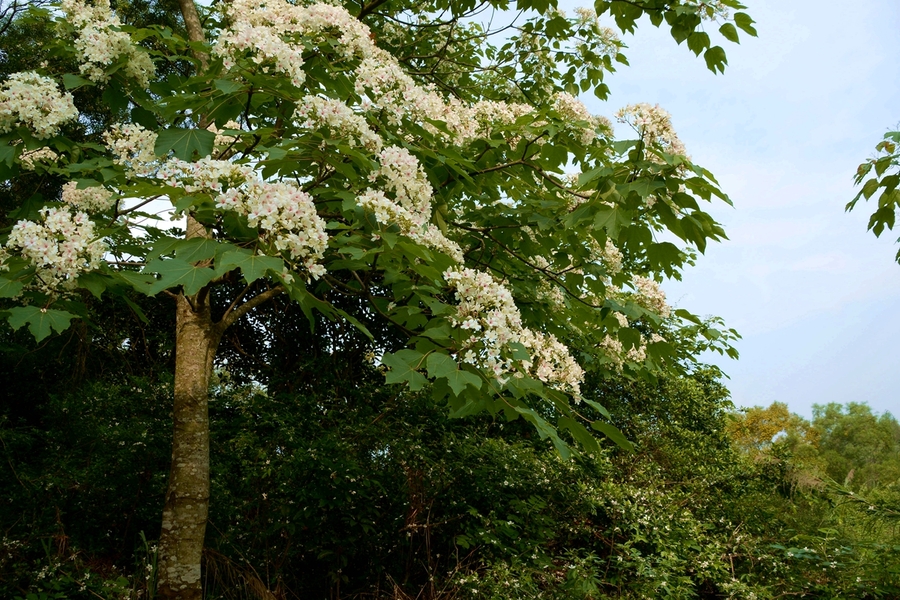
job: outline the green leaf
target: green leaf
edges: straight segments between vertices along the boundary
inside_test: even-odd
[[[145,273],[140,273],[128,271],[121,271],[116,274],[117,279],[122,280],[135,290],[141,293],[149,294],[150,287],[156,283],[156,279],[151,274]]]
[[[394,353],[386,353],[382,356],[381,363],[391,369],[386,374],[386,383],[390,384],[407,382],[411,391],[416,391],[422,389],[428,380],[420,373],[417,370],[421,365],[423,353],[415,350],[405,349]]]
[[[176,257],[187,262],[195,263],[213,258],[226,247],[235,247],[228,244],[224,244],[215,240],[207,238],[190,238],[192,239],[180,240],[174,245],[174,250]]]
[[[655,191],[666,187],[664,182],[646,177],[641,177],[635,181],[625,185],[618,186],[621,193],[626,196],[629,191],[635,192],[643,198],[648,197]]]
[[[16,148],[14,146],[0,145],[0,163],[10,166],[13,166],[13,161],[15,157],[16,152]]]
[[[102,294],[106,289],[109,282],[109,278],[99,273],[86,273],[79,276],[77,280],[77,286],[88,290],[91,294],[97,298],[101,298]]]
[[[128,96],[119,84],[113,79],[102,93],[102,98],[109,109],[115,114],[126,110],[128,106],[129,102]]]
[[[511,342],[508,347],[514,360],[529,361],[531,360],[531,356],[526,347],[522,344],[518,342]]]
[[[715,46],[710,48],[703,54],[708,67],[714,73],[718,72],[723,73],[727,64],[727,59],[724,49],[719,46]]]
[[[240,268],[243,275],[247,282],[250,283],[265,276],[268,272],[281,273],[284,267],[283,259],[274,257],[249,254],[239,251],[232,251],[224,254],[217,263],[216,268],[216,272],[223,273],[229,271],[235,268]]]
[[[868,199],[872,196],[879,187],[879,183],[877,179],[869,179],[864,185],[861,192],[864,197]]]
[[[36,341],[40,342],[51,334],[51,329],[60,333],[69,327],[71,319],[76,318],[74,314],[64,311],[52,309],[45,309],[34,306],[21,306],[8,309],[9,315],[8,320],[11,327],[16,330],[26,324]]]
[[[424,330],[421,334],[422,336],[436,341],[449,340],[451,336],[449,325],[446,323],[441,323],[437,325],[433,325],[436,321],[431,321],[427,329]]]
[[[234,81],[223,79],[215,79],[214,82],[214,86],[220,91],[227,94],[232,94],[241,90],[244,86],[241,84]]]
[[[64,87],[65,85],[66,90],[71,90],[86,86],[95,86],[94,82],[91,81],[78,75],[67,73],[62,76]]]
[[[142,323],[149,324],[149,320],[143,310],[137,304],[127,297],[128,296],[123,295],[122,297],[125,302],[132,310]]]
[[[160,238],[154,242],[146,256],[146,260],[151,260],[159,257],[163,255],[173,254],[178,246],[185,241],[183,238],[178,238],[165,236]]]
[[[449,355],[438,352],[432,352],[428,357],[426,363],[429,376],[436,379],[441,378],[446,379],[450,387],[457,396],[470,385],[476,389],[480,389],[482,381],[478,376],[473,373],[459,369],[457,363]]]
[[[148,295],[155,295],[161,291],[182,285],[185,295],[192,295],[197,293],[215,277],[216,273],[213,269],[205,267],[197,267],[180,259],[154,259],[144,269],[145,273],[157,273],[162,277],[145,291]]]
[[[516,398],[520,399],[532,394],[542,395],[544,388],[543,384],[539,381],[530,377],[521,377],[523,378],[514,377],[509,380],[506,385],[509,390],[514,394]]]
[[[460,369],[461,370],[454,371],[445,377],[449,385],[455,394],[459,395],[469,385],[477,390],[481,389],[482,381],[476,374]]]
[[[605,407],[598,403],[590,399],[584,398],[583,401],[596,410],[603,416],[608,419],[612,419],[610,414]]]
[[[134,106],[131,110],[131,117],[134,122],[141,125],[147,129],[154,130],[159,126],[155,115],[150,111],[140,106]]]
[[[704,50],[710,46],[710,39],[708,34],[701,31],[697,31],[688,36],[687,41],[688,48],[698,57]]]
[[[604,227],[608,232],[610,237],[614,239],[618,237],[620,228],[631,223],[631,217],[630,212],[617,206],[609,208],[605,208],[598,210],[595,216],[594,227],[599,228]]]
[[[189,161],[211,155],[214,147],[215,134],[206,130],[173,128],[159,132],[155,146],[154,151],[157,156],[164,156],[172,151],[176,157],[182,160]]]
[[[22,283],[2,277],[0,277],[0,298],[14,298],[18,296],[24,286]]]
[[[730,23],[724,23],[719,29],[720,33],[727,39],[735,43],[739,43],[739,35],[734,25]]]
[[[557,430],[551,425],[540,415],[532,409],[520,406],[513,405],[512,409],[535,427],[541,439],[550,438],[559,453],[564,459],[568,459],[571,455],[571,450],[559,437]]]
[[[445,377],[452,372],[458,369],[457,363],[449,355],[439,352],[432,352],[428,357],[426,363],[429,376],[433,378]]]
[[[750,35],[755,37],[758,35],[756,29],[751,25],[755,22],[747,13],[738,12],[734,14],[733,19],[736,26]]]
[[[684,309],[675,309],[675,315],[681,318],[690,322],[698,325],[702,325],[703,321],[695,315]]]
[[[581,188],[588,183],[605,176],[612,174],[612,169],[607,166],[600,166],[583,173],[578,176],[578,187]]]
[[[39,210],[45,206],[46,201],[40,193],[35,193],[23,202],[20,202],[18,208],[9,212],[7,217],[12,220],[37,220],[40,216]]]
[[[345,319],[350,323],[359,331],[368,337],[369,339],[374,341],[374,337],[365,325],[351,314],[339,308],[333,307],[333,309],[337,314]]]
[[[612,440],[617,445],[621,448],[630,452],[634,452],[634,447],[633,443],[626,439],[619,429],[612,425],[601,421],[595,421],[591,423],[592,428],[602,433]]]
[[[571,417],[564,416],[559,418],[557,423],[557,427],[562,430],[568,430],[579,443],[583,446],[585,450],[591,453],[599,453],[600,446],[596,438],[580,423]]]

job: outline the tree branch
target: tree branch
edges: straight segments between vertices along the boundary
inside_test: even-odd
[[[280,294],[286,292],[284,286],[279,284],[275,287],[269,289],[252,298],[243,304],[235,308],[230,308],[223,316],[218,325],[222,332],[251,310]]]
[[[194,0],[178,0],[180,9],[184,20],[189,41],[194,42],[205,42],[205,35]],[[201,51],[195,50],[194,55],[200,63],[200,73],[204,72],[208,70],[209,55]]]
[[[387,2],[389,0],[374,0],[368,4],[363,4],[360,11],[357,16],[357,20],[361,20],[370,14],[379,7]]]

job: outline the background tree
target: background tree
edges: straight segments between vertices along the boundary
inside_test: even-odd
[[[814,405],[812,425],[819,433],[819,450],[827,476],[838,482],[852,484],[855,489],[895,483],[900,479],[900,425],[890,413],[879,415],[873,414],[869,406],[859,403],[849,403],[845,406],[834,403],[824,405]]]
[[[813,427],[807,420],[790,412],[786,404],[779,402],[775,402],[767,408],[759,407],[746,408],[733,415],[728,427],[729,434],[734,442],[745,452],[759,457],[771,449],[774,444],[778,442],[790,446],[795,453],[800,446],[816,446],[821,432]]]

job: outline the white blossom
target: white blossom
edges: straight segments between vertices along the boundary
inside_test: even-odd
[[[59,155],[52,149],[48,147],[43,147],[32,151],[26,151],[21,154],[19,158],[20,163],[23,169],[30,171],[34,171],[38,165],[48,166],[54,163],[59,159]]]
[[[484,369],[502,381],[516,375],[519,368],[551,386],[560,388],[579,396],[583,371],[563,344],[552,335],[548,335],[523,327],[520,313],[509,290],[489,274],[469,268],[457,267],[444,272],[444,277],[448,284],[455,289],[455,296],[458,303],[456,314],[451,318],[452,325],[473,332],[459,352],[461,360]],[[529,352],[530,360],[514,361],[509,355],[509,346],[514,343],[522,344]]]
[[[658,147],[669,154],[687,156],[686,149],[673,128],[670,114],[658,105],[652,106],[646,102],[627,106],[616,113],[616,117],[619,122],[629,124],[638,132],[645,144]]]
[[[651,279],[639,276],[633,276],[632,281],[635,291],[633,298],[638,305],[657,314],[665,319],[670,316],[671,310],[667,303],[665,294],[657,282]]]
[[[80,0],[62,0],[61,7],[66,14],[67,19],[76,29],[75,47],[81,62],[80,72],[95,82],[105,82],[110,78],[105,69],[124,57],[126,61],[123,72],[142,86],[148,86],[151,77],[155,74],[155,68],[147,51],[136,45],[128,34],[118,29],[121,25],[119,18],[112,13],[108,0],[98,0],[91,6]]]
[[[64,185],[62,189],[62,201],[76,209],[90,213],[94,213],[106,211],[115,204],[115,198],[112,192],[101,186],[95,186],[78,189],[77,183],[73,181]]]
[[[40,209],[40,221],[20,220],[15,224],[3,249],[9,254],[17,253],[28,260],[36,269],[33,287],[47,293],[55,293],[61,289],[73,288],[77,276],[81,273],[99,267],[108,248],[102,239],[95,239],[94,225],[85,212],[72,212],[66,207]]]
[[[115,124],[102,136],[108,148],[113,154],[115,163],[126,167],[130,176],[149,176],[158,166],[158,161],[154,151],[157,134],[138,124]]]
[[[56,134],[62,124],[77,118],[78,112],[74,105],[72,94],[65,92],[60,92],[56,83],[51,79],[33,72],[13,73],[0,87],[0,133],[9,132],[14,127],[23,125],[29,127],[38,139],[46,139]]]

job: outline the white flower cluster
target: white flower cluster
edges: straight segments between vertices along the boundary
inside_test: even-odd
[[[403,149],[395,147],[385,148],[382,138],[366,122],[364,113],[371,110],[384,111],[391,123],[398,124],[403,117],[415,120],[436,134],[441,134],[428,121],[443,121],[451,133],[448,140],[461,144],[485,134],[498,125],[511,122],[532,109],[527,106],[485,100],[469,106],[455,99],[445,100],[434,88],[417,85],[390,54],[376,46],[368,28],[343,8],[327,4],[294,5],[282,0],[236,0],[229,5],[230,28],[223,31],[213,52],[223,57],[226,68],[231,68],[241,56],[247,55],[265,71],[272,70],[285,74],[298,86],[305,80],[303,53],[308,43],[336,31],[340,42],[333,47],[340,56],[360,62],[355,71],[355,89],[364,100],[355,109],[342,102],[314,95],[302,98],[297,104],[302,126],[326,126],[379,156],[380,168],[369,176],[371,181],[385,181],[385,190],[367,189],[358,199],[361,206],[374,212],[379,222],[398,225],[404,234],[429,247],[446,253],[461,263],[462,253],[458,245],[431,224],[431,188],[416,158]]]
[[[302,55],[304,45],[299,38],[306,36],[312,37],[321,32],[336,29],[342,33],[335,48],[347,58],[363,54],[365,47],[375,45],[369,38],[368,28],[342,8],[324,3],[296,6],[283,1],[237,0],[230,4],[228,15],[232,20],[231,27],[223,31],[214,52],[223,57],[226,68],[232,67],[239,52],[251,51],[254,63],[263,65],[265,73],[270,67],[291,77],[293,84],[299,87],[305,81],[304,62]]]
[[[227,150],[239,137],[230,135],[224,133],[216,127],[215,123],[211,123],[207,126],[207,130],[216,134],[214,142],[214,153],[219,159],[224,157],[220,155]],[[231,120],[224,124],[224,129],[241,130],[242,128],[240,124]]]
[[[567,126],[579,134],[582,144],[589,145],[596,137],[598,128],[612,134],[612,126],[605,117],[592,115],[585,105],[577,98],[565,92],[558,92],[554,99],[554,108],[559,115],[567,121]]]
[[[591,236],[589,240],[592,260],[602,263],[606,269],[607,275],[614,276],[621,272],[622,268],[623,255],[611,240],[607,239],[603,247]]]
[[[173,187],[183,188],[188,194],[200,193],[213,194],[219,194],[229,189],[241,186],[255,179],[256,175],[251,166],[224,160],[217,160],[207,157],[194,162],[190,162],[175,158],[171,158],[164,162],[156,171],[157,177]]]
[[[297,87],[305,81],[303,53],[305,46],[299,38],[315,39],[326,32],[336,31],[340,34],[335,49],[345,58],[361,61],[355,72],[355,86],[357,93],[367,99],[362,108],[368,110],[384,110],[392,123],[397,124],[404,117],[415,119],[435,133],[439,132],[426,122],[432,120],[444,121],[453,135],[453,141],[460,144],[470,141],[498,125],[510,123],[532,109],[526,105],[484,101],[469,106],[455,99],[446,100],[433,88],[418,85],[389,53],[377,47],[368,28],[343,8],[323,3],[297,6],[281,0],[236,0],[230,4],[228,14],[232,21],[230,28],[223,31],[213,52],[223,57],[226,68],[231,68],[242,53],[249,52],[254,63],[262,65],[264,72],[271,70],[287,75]],[[366,130],[355,117],[357,113],[332,106],[327,108],[335,112],[321,117],[329,126],[343,128],[357,136]],[[310,107],[303,104],[318,102],[301,100],[301,116],[308,119]],[[360,142],[366,147],[377,144],[368,133]]]
[[[453,325],[472,332],[459,354],[462,360],[491,372],[501,381],[520,372],[519,367],[549,385],[563,389],[578,396],[583,372],[566,347],[553,336],[530,330],[522,325],[520,313],[509,290],[489,274],[468,268],[457,267],[445,271],[444,277],[448,284],[455,289],[455,297],[458,302],[457,311],[451,321]],[[530,354],[530,360],[517,362],[506,355],[510,343],[519,343],[526,347]]]
[[[701,0],[695,3],[699,10],[699,15],[702,19],[715,21],[728,19],[730,15],[730,9],[720,0]]]
[[[301,99],[297,104],[297,115],[307,120],[301,126],[310,127],[321,125],[328,126],[331,130],[341,134],[350,141],[351,145],[360,145],[372,152],[376,153],[381,151],[383,143],[382,139],[369,126],[364,117],[343,102],[331,98],[309,95]]]
[[[402,234],[426,247],[437,250],[453,258],[455,262],[462,263],[464,259],[462,251],[457,243],[443,235],[439,228],[427,221],[423,221],[421,213],[416,213],[398,204],[386,196],[384,192],[369,188],[357,197],[357,203],[365,209],[372,212],[379,223],[398,226]]]
[[[389,54],[372,45],[370,57],[363,60],[356,72],[355,88],[358,94],[371,98],[369,107],[386,110],[389,122],[395,125],[404,117],[418,122],[431,132],[448,141],[462,146],[475,139],[484,137],[497,127],[511,124],[521,116],[532,111],[529,105],[484,100],[468,105],[454,98],[447,100],[432,86],[419,86]],[[431,125],[430,120],[443,122],[451,134],[449,138]]]
[[[523,327],[518,341],[524,345],[531,355],[531,361],[523,361],[523,367],[537,378],[550,385],[572,393],[578,398],[580,394],[580,385],[584,375],[584,371],[571,355],[568,348],[553,335],[546,335]]]
[[[633,298],[636,303],[644,308],[653,312],[664,318],[670,317],[671,310],[666,301],[666,297],[664,292],[656,281],[648,278],[637,276],[633,276],[632,281],[635,291]]]
[[[393,192],[397,202],[412,213],[423,222],[430,217],[431,209],[431,199],[433,190],[422,167],[417,158],[410,153],[407,149],[395,146],[386,147],[379,155],[380,163],[380,169],[372,173],[373,177],[382,177],[385,181],[386,190]]]
[[[657,105],[652,106],[647,103],[638,103],[640,104],[629,105],[617,111],[616,117],[619,122],[629,124],[638,132],[645,144],[657,146],[666,153],[687,157],[686,149],[674,130],[669,113]]]
[[[389,198],[383,191],[370,188],[358,196],[357,201],[360,206],[374,213],[379,223],[397,225],[403,234],[424,245],[442,252],[450,256],[457,262],[463,262],[463,254],[458,244],[444,236],[440,229],[430,223],[432,188],[418,160],[404,148],[391,146],[379,152],[380,168],[370,174],[370,178],[373,182],[382,179],[385,190],[394,194],[394,199]]]
[[[325,274],[325,268],[318,262],[323,258],[328,242],[324,221],[318,215],[311,196],[292,184],[279,182],[271,183],[255,180],[239,187],[232,187],[217,197],[216,206],[248,217],[248,225],[262,229],[261,240],[271,242],[279,252],[287,252],[292,260],[301,260],[313,278],[317,278]]]
[[[33,72],[13,73],[0,87],[0,133],[9,132],[13,127],[24,125],[30,128],[38,139],[46,139],[56,134],[61,124],[78,118],[78,112],[74,105],[72,95],[67,92],[61,93],[56,83],[51,79]]]
[[[58,290],[73,287],[77,276],[81,273],[98,267],[108,249],[103,240],[95,239],[94,225],[85,212],[72,212],[67,208],[43,208],[40,212],[41,218],[39,222],[21,220],[14,225],[3,251],[17,251],[36,268],[34,288],[53,294]]]
[[[641,364],[646,360],[646,340],[642,339],[637,345],[633,345],[626,350],[619,339],[607,334],[601,341],[599,345],[600,348],[611,362],[617,371],[622,371],[626,362]]]
[[[594,9],[581,7],[575,8],[577,24],[582,28],[586,28],[593,29],[598,37],[599,43],[590,48],[592,52],[596,53],[598,49],[603,53],[614,56],[618,53],[620,47],[622,46],[620,37],[616,31],[608,27],[601,26],[597,15]],[[584,51],[588,50],[588,46],[582,42],[578,47]]]
[[[193,163],[173,158],[168,160],[158,170],[156,175],[171,186],[182,188],[189,194],[203,193],[212,195],[218,208],[233,211],[248,218],[248,224],[261,230],[260,236],[263,243],[271,243],[280,252],[286,252],[292,260],[300,260],[313,277],[318,278],[326,272],[319,263],[327,246],[324,220],[318,216],[311,196],[292,184],[279,182],[271,183],[260,180],[251,166],[207,157]]]
[[[108,0],[99,0],[92,6],[80,0],[62,0],[61,7],[66,14],[68,20],[77,30],[75,46],[81,61],[80,72],[95,82],[105,82],[110,78],[105,69],[124,57],[126,61],[124,68],[126,75],[134,79],[142,86],[147,86],[151,77],[155,74],[155,68],[147,51],[136,45],[128,34],[117,29],[121,24],[119,18],[112,13]]]
[[[327,245],[325,222],[317,214],[312,198],[293,184],[261,181],[251,165],[208,157],[192,162],[171,157],[163,161],[157,158],[153,150],[157,135],[138,125],[117,125],[104,135],[107,146],[114,155],[116,163],[127,167],[132,175],[142,177],[154,177],[173,187],[182,189],[188,194],[207,194],[213,197],[217,207],[247,216],[249,226],[259,228],[261,241],[272,244],[277,251],[286,253],[291,260],[300,260],[311,276],[318,278],[326,272],[320,263]],[[220,133],[214,126],[209,129],[217,134],[216,143],[224,148],[235,138]],[[240,129],[240,124],[229,122],[225,128]]]
[[[48,147],[44,147],[31,151],[25,151],[20,155],[19,160],[22,168],[28,171],[34,171],[40,165],[45,166],[53,164],[58,160],[59,156],[55,151]]]
[[[592,115],[584,104],[580,100],[568,93],[564,92],[558,92],[554,99],[554,109],[564,118],[579,121],[591,121]]]
[[[77,210],[93,213],[103,212],[111,208],[117,202],[112,192],[101,186],[94,186],[81,189],[77,189],[77,183],[73,181],[64,185],[62,189],[62,200]]]
[[[103,138],[108,148],[114,156],[114,162],[127,168],[131,176],[147,176],[154,172],[158,165],[154,150],[157,134],[138,124],[114,124],[111,129],[103,134]]]
[[[597,22],[598,18],[595,9],[584,7],[576,7],[574,10],[577,16],[578,22],[581,24],[591,25]]]

